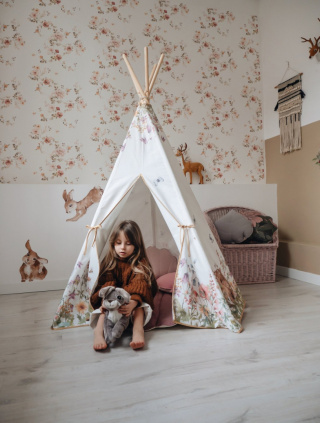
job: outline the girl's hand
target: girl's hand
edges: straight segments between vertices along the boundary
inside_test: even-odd
[[[134,300],[130,300],[129,304],[124,305],[120,307],[118,311],[125,316],[128,317],[132,314],[132,312],[136,307],[138,304],[138,302]]]

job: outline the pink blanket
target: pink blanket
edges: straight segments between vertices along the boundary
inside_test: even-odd
[[[172,294],[159,290],[154,299],[154,310],[151,319],[145,327],[145,331],[151,330],[155,328],[168,327],[174,326],[176,324],[173,322],[172,309]]]

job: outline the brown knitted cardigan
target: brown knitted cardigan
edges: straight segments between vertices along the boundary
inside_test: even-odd
[[[90,298],[91,305],[94,309],[98,309],[101,305],[103,299],[98,295],[101,288],[109,286],[120,287],[126,290],[131,295],[131,299],[137,301],[139,307],[143,301],[147,303],[154,309],[153,299],[158,289],[154,275],[152,273],[151,283],[151,287],[143,274],[134,272],[131,267],[131,263],[124,259],[117,259],[117,264],[115,268],[100,275],[98,282],[93,291]],[[147,265],[147,261],[143,260],[140,262]]]

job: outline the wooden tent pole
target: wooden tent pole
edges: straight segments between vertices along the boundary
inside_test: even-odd
[[[153,68],[149,77],[149,81],[153,80],[152,79],[157,65],[155,64],[153,67]]]
[[[130,64],[125,54],[122,55],[122,56],[126,64],[132,79],[135,86],[137,92],[140,97],[142,98],[145,96],[141,86]]]
[[[164,56],[165,55],[161,54],[159,61],[157,65],[153,76],[150,84],[149,91],[149,95],[150,95],[154,84],[159,71],[163,60]]]
[[[131,77],[137,92],[139,96],[143,100],[145,104],[149,104],[149,98],[153,87],[161,66],[162,62],[164,58],[164,54],[161,54],[160,58],[157,64],[153,66],[150,76],[149,75],[148,47],[145,47],[144,50],[145,72],[145,90],[144,92],[138,80],[126,55],[127,54],[123,54],[122,56],[126,64]]]
[[[148,53],[148,47],[144,47],[144,51],[145,67],[145,95],[148,99],[149,95],[149,70]]]

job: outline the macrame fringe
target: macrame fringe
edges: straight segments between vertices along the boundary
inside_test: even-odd
[[[279,120],[280,126],[280,152],[283,154],[296,150],[301,149],[302,143],[301,131],[300,118],[300,114],[295,114],[295,115],[283,118]]]

